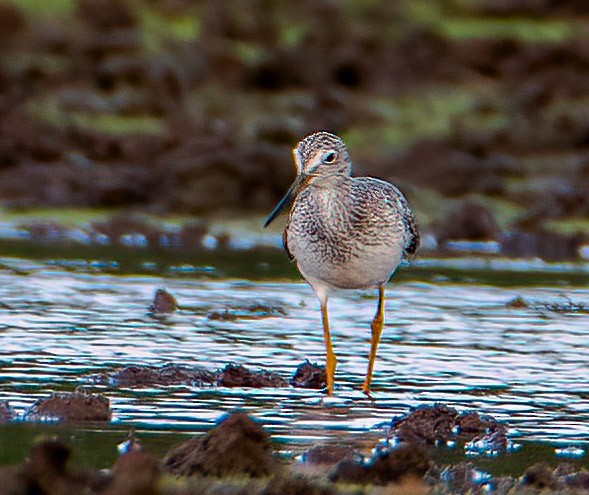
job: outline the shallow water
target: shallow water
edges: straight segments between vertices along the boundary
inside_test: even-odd
[[[532,301],[563,302],[563,292],[574,301],[589,301],[589,289],[554,285],[496,287],[473,282],[455,282],[442,275],[391,283],[387,291],[386,325],[377,360],[372,402],[359,393],[367,362],[370,323],[376,303],[373,293],[348,291],[334,294],[330,302],[333,338],[338,360],[336,396],[327,400],[320,391],[296,389],[249,389],[172,387],[153,389],[122,388],[94,385],[86,379],[89,374],[135,364],[162,365],[168,363],[221,367],[230,362],[273,370],[288,379],[305,358],[323,363],[324,349],[317,302],[308,285],[298,281],[250,281],[242,279],[211,279],[206,270],[184,270],[189,276],[131,275],[106,274],[85,264],[79,265],[11,260],[0,272],[0,399],[7,399],[20,414],[37,399],[57,390],[73,390],[80,385],[103,392],[111,399],[113,425],[85,425],[54,431],[67,433],[76,444],[107,439],[109,452],[97,454],[102,465],[115,455],[114,446],[132,425],[146,442],[163,448],[192,433],[207,430],[223,413],[240,407],[260,419],[284,452],[298,452],[314,442],[336,441],[367,449],[386,433],[379,425],[419,404],[439,402],[462,409],[473,408],[510,423],[514,440],[550,442],[556,446],[589,444],[589,338],[589,314],[578,312],[555,312],[537,307],[512,309],[505,304],[519,294]],[[28,440],[43,428],[19,422],[0,426],[0,445],[19,444],[13,449],[0,449],[0,463],[20,460],[28,448]],[[153,319],[146,309],[158,287],[165,287],[177,297],[181,310],[165,319]],[[243,309],[256,303],[284,309],[286,316],[260,317]],[[231,310],[241,316],[234,321],[209,319],[210,311]]]

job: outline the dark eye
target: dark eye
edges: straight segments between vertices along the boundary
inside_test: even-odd
[[[335,161],[337,157],[337,153],[334,151],[329,151],[323,155],[323,160],[322,158],[323,163],[329,164],[335,162]]]

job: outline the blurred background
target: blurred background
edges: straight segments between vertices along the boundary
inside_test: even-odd
[[[424,233],[422,255],[479,252],[517,257],[537,257],[550,261],[589,258],[589,3],[584,0],[424,0],[368,1],[204,0],[0,0],[0,237],[6,242],[185,246],[238,245],[241,238],[265,243],[260,223],[295,177],[290,150],[308,132],[324,129],[339,134],[346,140],[358,173],[394,180],[410,199]],[[279,221],[268,243],[279,239]]]

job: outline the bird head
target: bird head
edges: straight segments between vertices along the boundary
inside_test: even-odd
[[[300,191],[311,184],[318,187],[336,187],[351,175],[351,160],[344,141],[334,134],[322,131],[309,135],[299,142],[293,150],[293,156],[297,170],[297,177],[285,195],[265,221],[264,227],[268,226],[287,205],[291,203]]]

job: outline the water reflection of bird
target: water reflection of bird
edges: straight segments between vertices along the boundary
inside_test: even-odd
[[[268,217],[264,226],[268,226],[285,207],[293,202],[283,239],[290,258],[295,261],[301,274],[315,291],[320,301],[326,349],[327,392],[330,396],[333,392],[336,359],[332,346],[327,309],[328,295],[332,288],[351,289],[377,288],[379,297],[377,310],[371,325],[372,334],[368,368],[363,387],[365,394],[370,394],[374,362],[384,323],[384,305],[385,285],[402,260],[414,254],[419,244],[419,232],[413,214],[403,194],[391,183],[373,178],[351,176],[351,160],[345,144],[337,135],[318,131],[299,142],[293,152],[297,173],[296,179],[284,197]]]

